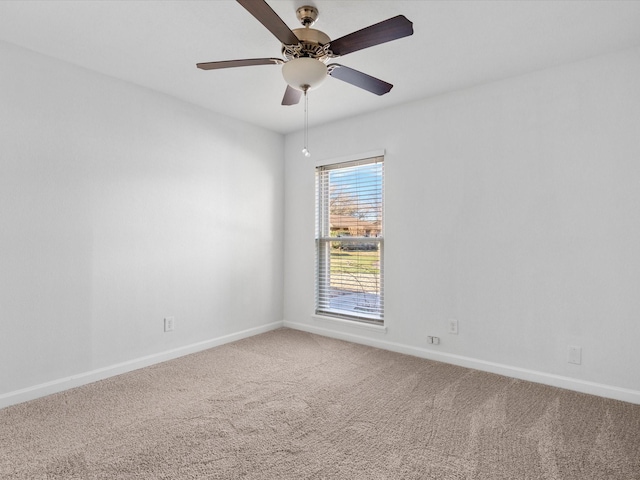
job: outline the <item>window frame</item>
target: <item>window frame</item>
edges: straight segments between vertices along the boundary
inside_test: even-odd
[[[385,199],[384,176],[385,152],[382,150],[316,163],[315,168],[315,285],[314,311],[316,316],[329,317],[361,324],[369,324],[377,326],[384,326],[384,257]],[[331,237],[329,202],[331,188],[329,184],[320,185],[321,175],[325,175],[328,183],[328,172],[363,165],[379,164],[381,168],[381,180],[379,188],[379,220],[380,225],[376,236],[362,235],[339,237]],[[331,248],[334,243],[339,241],[342,245],[357,244],[366,245],[374,244],[378,253],[378,272],[375,276],[375,294],[363,288],[362,292],[353,292],[352,296],[365,295],[364,303],[367,304],[366,295],[371,301],[371,295],[375,295],[373,313],[366,311],[366,307],[361,307],[360,312],[355,310],[361,305],[357,299],[356,307],[347,308],[331,307],[327,296],[331,289]],[[356,231],[360,229],[359,224]]]

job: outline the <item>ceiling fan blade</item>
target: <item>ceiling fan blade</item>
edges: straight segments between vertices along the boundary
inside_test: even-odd
[[[259,58],[257,59],[248,59],[234,60],[210,62],[198,63],[196,64],[197,68],[205,70],[221,69],[228,68],[261,65],[284,64],[283,60],[276,58]]]
[[[330,48],[334,55],[339,56],[345,55],[349,53],[380,44],[408,36],[413,35],[413,26],[412,22],[402,15],[397,16],[365,28],[342,37],[330,42]]]
[[[264,0],[235,0],[241,5],[259,21],[282,43],[286,45],[295,45],[299,44],[299,40],[291,30]]]
[[[359,71],[337,64],[330,64],[329,67],[330,76],[378,95],[383,95],[389,92],[393,87],[393,85]]]
[[[286,105],[286,106],[298,104],[302,95],[302,91],[296,89],[292,87],[288,85],[286,90],[282,101],[282,105]]]

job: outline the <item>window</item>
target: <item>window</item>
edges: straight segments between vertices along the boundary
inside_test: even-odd
[[[378,324],[383,324],[384,303],[383,298],[383,190],[384,180],[383,157],[372,157],[367,159],[316,167],[316,313]]]

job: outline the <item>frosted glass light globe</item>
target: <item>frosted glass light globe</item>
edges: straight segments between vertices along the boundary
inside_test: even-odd
[[[306,89],[311,90],[316,88],[322,84],[327,78],[327,66],[322,62],[314,58],[302,57],[293,59],[283,65],[282,72],[284,78],[288,85],[295,89],[303,91]]]

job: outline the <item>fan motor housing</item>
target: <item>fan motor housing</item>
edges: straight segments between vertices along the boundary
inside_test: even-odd
[[[295,58],[306,57],[315,58],[324,62],[331,56],[329,46],[331,38],[322,31],[310,28],[299,28],[292,31],[301,42],[297,45],[283,45],[282,52],[287,60],[291,60]]]

